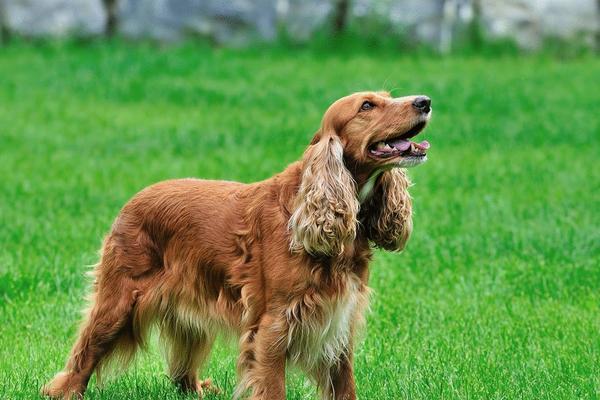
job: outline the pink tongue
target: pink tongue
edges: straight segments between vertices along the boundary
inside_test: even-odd
[[[400,139],[393,142],[390,142],[389,145],[400,151],[404,151],[408,150],[411,146],[411,142],[408,140],[402,139]],[[426,150],[430,148],[430,143],[426,140],[423,141],[419,143],[414,143],[415,147],[422,150]]]
[[[410,148],[411,144],[410,141],[401,139],[400,139],[393,142],[390,142],[389,145],[400,151],[404,151]]]

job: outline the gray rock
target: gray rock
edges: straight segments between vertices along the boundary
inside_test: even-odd
[[[502,1],[488,0],[481,0],[481,14],[483,26],[488,35],[496,38],[505,37],[515,39],[520,47],[529,49],[539,47],[545,37],[560,37],[566,39],[572,39],[578,35],[583,35],[590,43],[598,29],[598,12],[595,0],[506,0]]]
[[[503,1],[487,0],[481,0],[481,20],[482,26],[487,35],[492,38],[510,38],[516,40],[520,47],[529,48],[537,47],[540,43],[539,26],[539,22],[534,13],[531,4],[533,2],[526,0],[507,0]]]
[[[276,17],[275,2],[268,0],[231,0],[227,1],[209,0],[121,0],[118,6],[117,16],[119,32],[128,37],[149,38],[167,41],[173,41],[189,36],[201,36],[209,38],[219,43],[242,44],[252,39],[270,40],[276,36]]]
[[[419,40],[434,41],[439,37],[439,27],[443,10],[443,0],[353,0],[351,4],[351,8],[348,17],[350,21],[361,23],[361,20],[372,19],[380,19],[385,23],[389,24],[394,33],[407,33]],[[317,30],[323,27],[331,18],[336,2],[335,0],[277,0],[278,18],[280,23],[292,38],[299,40],[306,40]]]
[[[388,0],[378,1],[358,0],[354,2],[353,13],[353,18],[381,18],[387,20],[390,24],[395,33],[404,33],[410,38],[420,41],[433,42],[435,43],[439,41],[440,33],[440,28],[443,17],[444,9],[444,0]]]
[[[312,34],[323,26],[331,16],[334,6],[334,0],[277,0],[277,11],[279,23],[292,39],[303,41],[309,39]]]
[[[78,35],[86,36],[104,33],[106,18],[101,0],[2,0],[1,5],[5,29],[24,36],[55,36]]]
[[[595,0],[540,0],[534,2],[535,12],[540,17],[541,34],[545,36],[555,36],[563,38],[572,38],[580,34],[590,40],[595,32],[600,29],[600,4]]]

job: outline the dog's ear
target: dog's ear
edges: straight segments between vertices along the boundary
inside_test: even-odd
[[[383,173],[379,178],[373,193],[361,208],[360,220],[364,225],[368,238],[378,247],[393,251],[402,251],[412,231],[412,202],[408,190],[410,182],[403,169],[395,168]]]
[[[291,231],[291,250],[296,251],[302,249],[312,255],[336,255],[342,252],[345,245],[355,239],[357,227],[357,215],[359,207],[356,190],[356,183],[344,164],[343,155],[343,145],[337,135],[320,131],[315,136],[303,157],[302,178],[299,189],[294,202],[293,212],[289,221],[289,227]]]

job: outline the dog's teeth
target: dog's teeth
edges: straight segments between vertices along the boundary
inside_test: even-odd
[[[394,149],[390,146],[390,145],[386,143],[384,149],[390,151]]]

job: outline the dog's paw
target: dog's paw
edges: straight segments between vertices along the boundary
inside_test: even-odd
[[[48,383],[41,388],[41,395],[49,397],[53,399],[68,400],[79,399],[83,399],[83,393],[85,389],[72,373],[64,372],[60,372]]]
[[[208,378],[203,380],[199,380],[197,383],[197,391],[199,395],[199,398],[203,398],[205,393],[219,394],[222,392],[221,391],[217,386],[213,385],[212,379]]]

